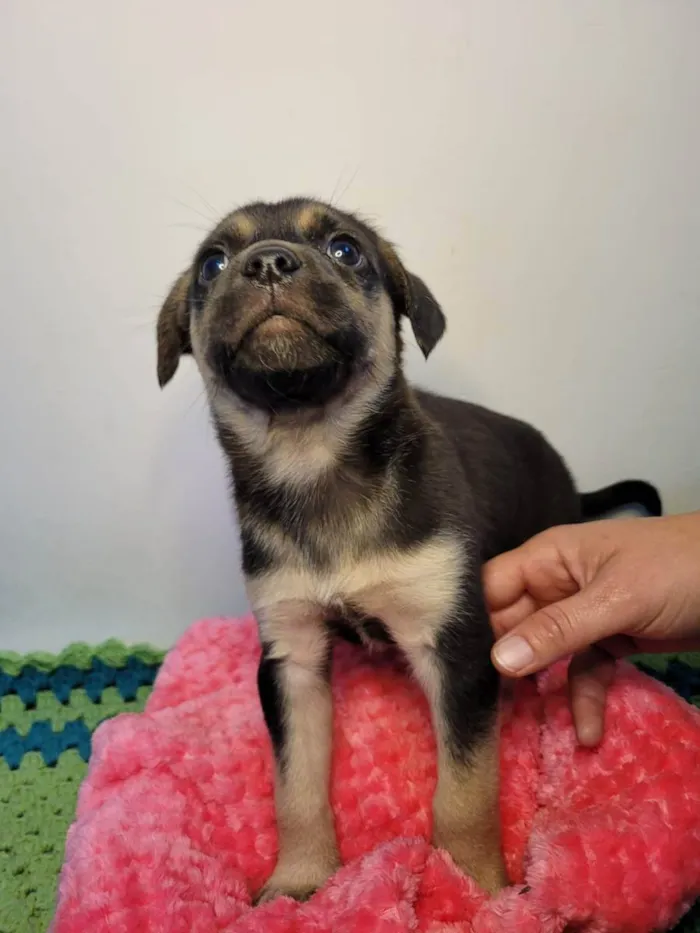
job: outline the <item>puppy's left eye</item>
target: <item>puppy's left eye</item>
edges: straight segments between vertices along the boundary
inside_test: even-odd
[[[350,238],[346,236],[339,236],[332,239],[329,244],[327,250],[328,255],[335,261],[349,267],[357,267],[362,261],[363,255],[358,245]]]
[[[225,270],[229,263],[227,255],[221,250],[213,250],[205,255],[200,264],[199,269],[199,283],[206,286],[210,284]]]

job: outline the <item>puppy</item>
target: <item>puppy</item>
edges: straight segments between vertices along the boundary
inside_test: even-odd
[[[443,335],[446,321],[437,302],[422,280],[406,271],[392,246],[358,218],[316,201],[295,198],[278,204],[256,203],[230,214],[212,231],[168,295],[157,321],[158,379],[162,387],[174,376],[181,354],[193,354],[204,381],[215,426],[231,472],[241,534],[243,573],[263,645],[258,680],[262,707],[276,758],[275,794],[280,856],[260,899],[282,894],[305,899],[339,867],[329,792],[332,711],[329,681],[332,640],[337,631],[363,643],[389,642],[403,652],[429,699],[437,743],[438,777],[433,804],[433,841],[490,893],[507,884],[500,844],[498,797],[497,675],[490,662],[492,636],[480,582],[481,563],[552,525],[579,521],[587,513],[635,500],[657,514],[661,507],[655,489],[636,480],[581,498],[561,457],[534,428],[480,407],[412,389],[402,373],[401,320],[406,317],[426,358]]]

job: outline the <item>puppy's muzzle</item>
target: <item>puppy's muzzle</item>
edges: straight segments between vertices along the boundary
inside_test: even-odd
[[[301,408],[322,406],[342,391],[349,381],[352,371],[352,359],[304,324],[277,314],[273,314],[247,334],[237,351],[224,344],[219,344],[214,353],[215,367],[228,386],[245,402],[269,413],[286,412]]]
[[[233,344],[223,335],[211,348],[210,361],[214,370],[229,389],[250,405],[271,413],[323,406],[342,393],[365,357],[366,337],[353,322],[330,329],[322,308],[288,308],[272,297],[268,311],[255,316],[240,340]],[[242,274],[270,287],[273,296],[280,278],[296,275],[302,266],[294,256],[276,248],[257,250],[247,258]]]

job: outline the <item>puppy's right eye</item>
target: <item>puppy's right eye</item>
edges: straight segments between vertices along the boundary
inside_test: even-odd
[[[221,250],[212,250],[204,256],[200,263],[198,279],[199,283],[204,286],[208,286],[225,270],[229,263],[228,256]]]
[[[332,259],[340,264],[350,267],[357,267],[363,262],[363,255],[357,243],[351,238],[345,235],[339,235],[331,240],[327,249],[327,253]]]

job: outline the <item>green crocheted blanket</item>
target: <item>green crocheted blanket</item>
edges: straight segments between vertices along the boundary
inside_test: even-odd
[[[122,712],[136,712],[143,708],[164,654],[148,646],[127,647],[113,639],[97,647],[75,644],[57,656],[40,653],[24,656],[0,652],[0,933],[44,933],[50,922],[66,832],[73,818],[78,788],[87,768],[93,731],[101,721]],[[638,663],[651,674],[663,680],[687,700],[700,706],[700,653],[672,658],[658,656],[641,658]],[[700,901],[677,927],[676,933],[700,933]]]
[[[24,656],[0,652],[0,839],[0,933],[44,933],[52,916],[58,873],[62,862],[65,836],[74,814],[78,787],[85,774],[91,746],[91,734],[101,721],[117,714],[142,710],[164,653],[147,646],[130,648],[112,640],[96,647],[76,643],[57,656],[41,653]]]

